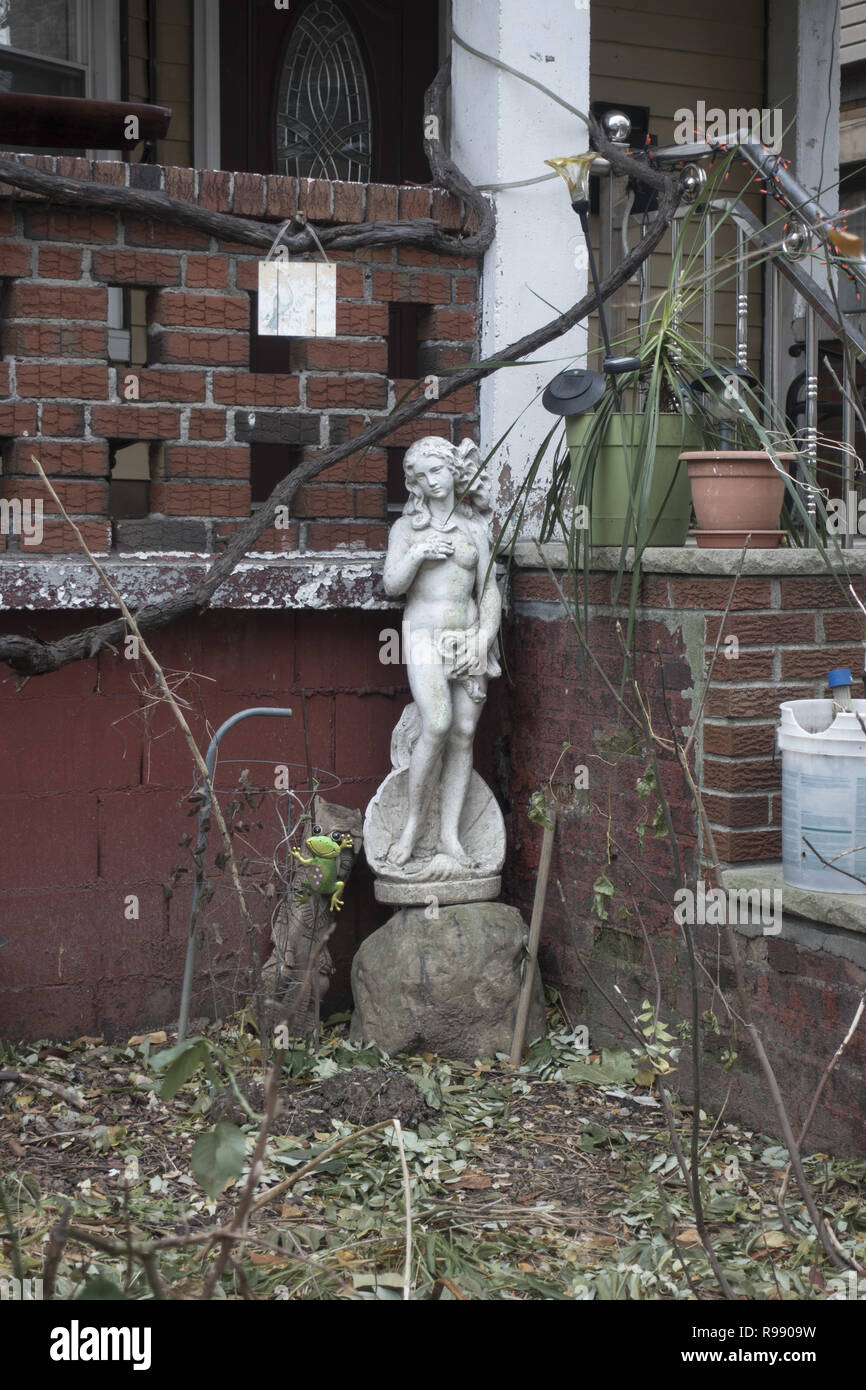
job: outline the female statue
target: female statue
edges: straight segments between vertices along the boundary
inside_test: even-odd
[[[403,629],[405,658],[415,707],[415,740],[408,763],[408,812],[398,841],[388,850],[388,864],[399,867],[410,862],[435,791],[440,790],[438,852],[454,862],[458,869],[471,870],[479,867],[460,842],[459,827],[472,771],[472,742],[486,695],[487,679],[500,673],[494,650],[501,617],[501,601],[490,559],[488,482],[480,470],[478,448],[469,440],[456,447],[436,436],[420,439],[405,452],[404,469],[409,498],[402,515],[391,529],[383,578],[388,596],[406,595]]]

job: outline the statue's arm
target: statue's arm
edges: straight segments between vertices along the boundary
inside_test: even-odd
[[[415,533],[408,519],[401,517],[391,528],[386,558],[383,571],[383,585],[389,598],[407,594],[424,560],[445,559],[453,552],[453,544],[445,537],[427,538],[421,541],[414,540]]]
[[[392,526],[389,536],[388,547],[383,572],[383,584],[386,594],[390,597],[396,597],[406,593],[412,582],[419,566],[420,560],[411,554],[411,528],[403,517]]]
[[[488,647],[492,645],[498,633],[501,621],[502,603],[500,592],[496,582],[495,569],[490,563],[490,547],[487,539],[486,528],[479,526],[477,582],[478,594],[478,620],[480,632],[485,636]]]

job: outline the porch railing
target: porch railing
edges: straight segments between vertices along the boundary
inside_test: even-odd
[[[839,370],[845,498],[854,484],[855,395],[854,355],[866,364],[866,339],[840,308],[838,295],[833,295],[800,264],[790,235],[780,233],[781,221],[767,226],[738,198],[708,200],[702,210],[703,264],[707,287],[702,310],[702,334],[709,351],[716,338],[717,287],[712,282],[717,233],[723,226],[735,232],[733,361],[739,367],[747,367],[749,322],[748,276],[757,259],[763,267],[762,381],[766,425],[787,417],[787,406],[781,404],[785,336],[782,320],[782,281],[790,283],[803,302],[803,342],[797,345],[805,357],[804,406],[801,439],[807,480],[815,484],[818,470],[820,339],[829,335],[843,345]],[[808,247],[816,237],[826,243],[833,230],[833,217],[801,187],[789,169],[766,147],[734,135],[715,141],[653,150],[654,162],[671,167],[687,163],[698,170],[724,150],[736,147],[741,158],[769,183],[791,225]],[[600,157],[592,168],[599,179],[599,256],[603,274],[615,265],[616,218],[610,165]],[[637,332],[642,332],[655,298],[650,290],[653,262],[661,254],[657,251],[641,266]],[[866,263],[845,260],[845,273],[866,291]],[[676,245],[688,209],[681,206],[672,223],[672,245]],[[827,260],[828,285],[841,257],[830,244]],[[815,490],[808,488],[806,506],[811,521],[816,517]],[[846,534],[837,537],[842,545],[851,545],[855,537]],[[702,175],[696,174],[697,196],[702,197]]]

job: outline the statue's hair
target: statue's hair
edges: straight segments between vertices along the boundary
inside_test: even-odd
[[[455,514],[487,522],[492,511],[489,482],[481,463],[478,447],[469,438],[457,446],[439,437],[428,436],[414,442],[407,450],[403,461],[405,481],[409,496],[402,513],[409,518],[413,528],[421,529],[430,523],[430,509],[415,479],[415,465],[424,457],[432,456],[446,461],[455,480]]]

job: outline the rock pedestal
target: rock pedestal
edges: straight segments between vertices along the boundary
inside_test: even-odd
[[[350,1036],[353,1042],[375,1042],[387,1052],[433,1052],[449,1058],[472,1061],[511,1050],[528,930],[518,909],[494,901],[439,906],[438,917],[428,918],[423,908],[403,907],[361,945],[352,966],[352,987],[355,1003]],[[536,972],[526,1035],[528,1043],[545,1033],[543,988]]]

